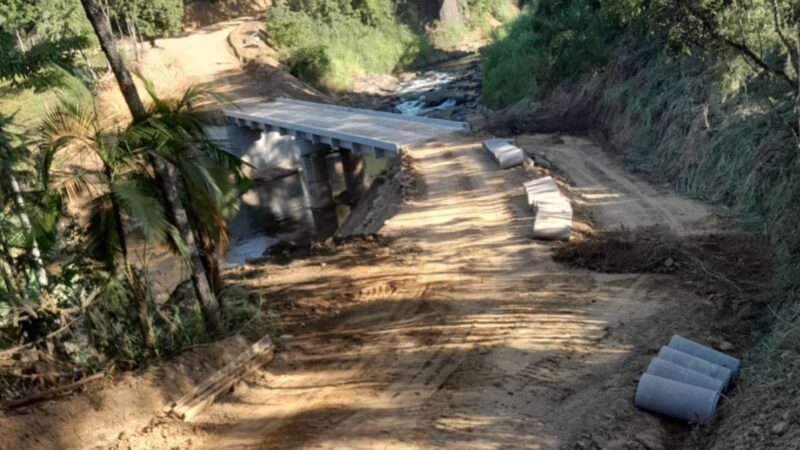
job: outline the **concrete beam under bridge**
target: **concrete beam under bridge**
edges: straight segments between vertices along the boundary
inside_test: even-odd
[[[313,144],[307,141],[295,139],[294,144],[296,151],[299,156],[303,171],[303,177],[308,190],[310,205],[312,209],[323,209],[335,207],[330,179],[326,162],[326,156],[331,150],[330,146],[323,144]]]
[[[344,176],[349,199],[352,204],[357,204],[361,199],[368,188],[366,178],[366,168],[364,155],[361,153],[356,153],[350,150],[345,149],[341,149],[340,152]]]

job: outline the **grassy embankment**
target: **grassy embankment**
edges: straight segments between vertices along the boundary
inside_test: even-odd
[[[788,408],[798,395],[793,376],[800,370],[800,209],[796,206],[800,193],[798,115],[795,105],[797,91],[778,72],[796,80],[797,74],[773,22],[772,6],[786,3],[758,2],[716,14],[713,10],[700,11],[712,17],[711,26],[717,27],[718,36],[713,36],[696,15],[682,16],[667,8],[626,9],[626,1],[612,1],[599,7],[582,0],[536,2],[498,35],[494,43],[483,52],[484,102],[492,108],[522,111],[532,99],[545,100],[552,91],[572,93],[572,102],[588,106],[595,130],[600,131],[632,169],[698,199],[727,206],[739,215],[742,224],[752,232],[771,236],[776,248],[776,270],[768,296],[769,306],[760,343],[750,352],[741,385],[749,395],[778,398],[776,408]],[[719,41],[719,36],[760,49],[773,74],[731,46]],[[737,408],[736,416],[753,413],[752,408]],[[696,34],[690,35],[692,25],[698,28]]]

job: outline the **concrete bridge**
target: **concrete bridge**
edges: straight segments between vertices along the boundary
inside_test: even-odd
[[[470,129],[467,123],[410,116],[287,99],[279,100],[243,110],[225,110],[224,114],[227,124],[228,137],[236,148],[243,149],[251,164],[257,167],[276,163],[276,157],[283,156],[283,161],[301,165],[312,211],[331,210],[335,207],[326,158],[330,154],[339,152],[349,195],[353,202],[360,200],[366,189],[364,153],[380,159],[396,153],[402,148],[433,142],[446,135]]]

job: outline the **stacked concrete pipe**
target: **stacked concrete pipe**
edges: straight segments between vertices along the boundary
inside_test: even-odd
[[[675,334],[667,346],[662,347],[656,357],[652,360],[638,383],[635,398],[636,406],[651,411],[694,423],[706,423],[713,419],[720,398],[741,364],[738,359]]]
[[[490,139],[483,142],[484,149],[492,155],[499,165],[501,169],[507,169],[515,166],[520,165],[524,162],[525,156],[523,150],[513,145],[511,140],[505,139]]]
[[[573,213],[569,200],[561,194],[557,184],[550,176],[523,183],[529,204],[535,213],[534,232],[534,238],[549,240],[568,240],[571,234]]]

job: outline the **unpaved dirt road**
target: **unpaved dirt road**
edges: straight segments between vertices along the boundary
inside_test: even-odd
[[[380,232],[392,238],[284,262],[247,266],[230,277],[276,307],[287,336],[274,362],[251,377],[189,424],[161,418],[136,433],[120,435],[112,448],[429,449],[667,448],[680,446],[685,433],[673,433],[673,425],[631,406],[636,379],[655,350],[675,332],[698,338],[708,337],[710,303],[685,290],[668,276],[631,274],[613,275],[568,268],[552,261],[551,249],[564,244],[532,241],[532,217],[520,184],[533,176],[523,168],[500,171],[480,147],[480,137],[463,135],[429,147],[409,150],[424,183],[415,199],[405,202]],[[595,230],[657,226],[679,235],[709,230],[717,224],[716,214],[705,206],[655,188],[629,174],[588,141],[573,137],[523,136],[519,145],[545,153],[570,182],[575,208],[591,213]],[[265,84],[246,76],[224,41],[235,24],[228,23],[163,43],[148,55],[148,65],[181,82],[217,81],[237,99],[246,100],[264,95]],[[60,448],[81,448],[71,436],[74,420],[67,429],[58,430]]]
[[[631,406],[635,380],[654,350],[674,332],[701,336],[706,305],[665,277],[650,275],[609,275],[567,268],[552,262],[551,248],[563,244],[531,241],[532,218],[520,184],[532,175],[522,168],[499,172],[473,136],[454,136],[451,141],[409,151],[425,184],[417,198],[405,203],[380,232],[395,239],[384,248],[352,249],[281,263],[244,268],[241,278],[284,307],[285,332],[291,335],[275,361],[189,424],[169,423],[127,443],[143,447],[169,434],[169,444],[205,448],[478,449],[521,448],[660,448],[674,446],[668,424]],[[677,231],[690,232],[714,216],[706,207],[670,194],[659,194],[606,159],[592,158],[593,168],[616,179],[576,177],[575,190],[582,194],[601,191],[615,214],[597,214],[595,227],[617,227],[622,216],[626,227],[666,222]],[[545,150],[572,157],[592,146],[586,140],[570,138]]]

